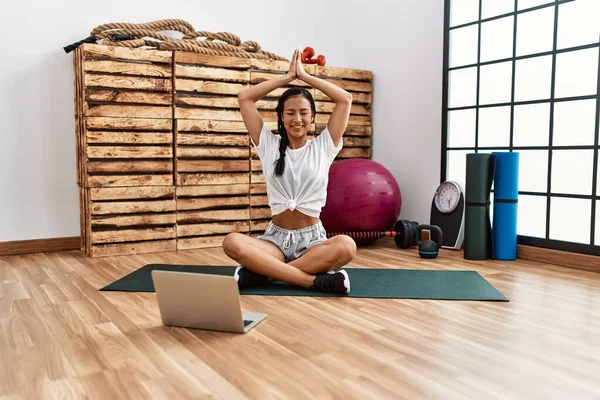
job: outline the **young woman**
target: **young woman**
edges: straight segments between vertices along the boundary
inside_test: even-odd
[[[308,74],[302,66],[300,49],[295,50],[288,73],[244,90],[238,95],[241,113],[252,143],[261,161],[263,173],[267,183],[267,192],[273,219],[263,235],[255,238],[239,233],[230,233],[225,237],[222,245],[226,254],[240,264],[235,273],[239,288],[268,284],[270,279],[283,281],[314,290],[338,293],[349,293],[350,282],[346,271],[335,271],[352,260],[356,252],[356,244],[350,236],[340,235],[327,239],[325,230],[319,218],[320,212],[326,201],[329,168],[342,147],[342,138],[348,122],[352,100],[351,94],[333,84]],[[307,136],[308,131],[315,118],[315,102],[310,93],[303,88],[290,88],[279,99],[277,107],[279,138],[265,127],[255,103],[274,90],[295,80],[299,79],[320,90],[336,103],[326,128],[315,139],[309,140]]]

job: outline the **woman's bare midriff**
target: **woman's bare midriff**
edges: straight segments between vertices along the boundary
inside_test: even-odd
[[[308,227],[317,224],[321,219],[308,216],[296,210],[289,210],[289,209],[277,215],[272,218],[272,222],[276,225],[289,230],[300,229]]]

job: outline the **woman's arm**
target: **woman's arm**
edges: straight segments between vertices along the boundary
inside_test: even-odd
[[[320,90],[326,95],[333,100],[336,104],[328,123],[327,127],[332,137],[335,146],[337,147],[346,129],[351,111],[352,99],[352,95],[348,92],[334,84],[317,77],[312,76],[306,72],[302,66],[300,55],[298,53],[296,62],[297,70],[297,78]]]
[[[255,103],[272,91],[289,83],[296,79],[297,75],[297,68],[296,64],[299,53],[299,49],[296,49],[292,58],[289,70],[286,75],[265,81],[259,84],[248,88],[242,91],[238,95],[240,109],[244,123],[248,132],[255,144],[259,145],[259,138],[263,123],[263,119],[258,111]]]

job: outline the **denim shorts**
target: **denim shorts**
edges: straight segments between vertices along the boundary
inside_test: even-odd
[[[276,245],[286,257],[286,262],[290,262],[300,257],[310,248],[315,245],[327,241],[327,234],[320,220],[317,224],[304,228],[293,230],[289,230],[276,225],[270,222],[264,234],[256,238],[270,242]]]

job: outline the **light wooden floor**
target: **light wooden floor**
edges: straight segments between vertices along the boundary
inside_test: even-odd
[[[93,259],[76,252],[47,253],[0,258],[0,397],[13,399],[70,398],[207,398],[230,399],[311,398],[503,399],[600,398],[600,274],[525,261],[509,262],[463,260],[462,253],[443,250],[438,260],[421,260],[415,250],[398,250],[389,239],[381,239],[371,248],[361,248],[351,266],[420,269],[475,269],[510,299],[510,303],[336,298],[243,297],[242,304],[246,311],[267,312],[268,319],[245,335],[162,327],[154,293],[98,292],[99,288],[147,263],[233,264],[219,249]]]

